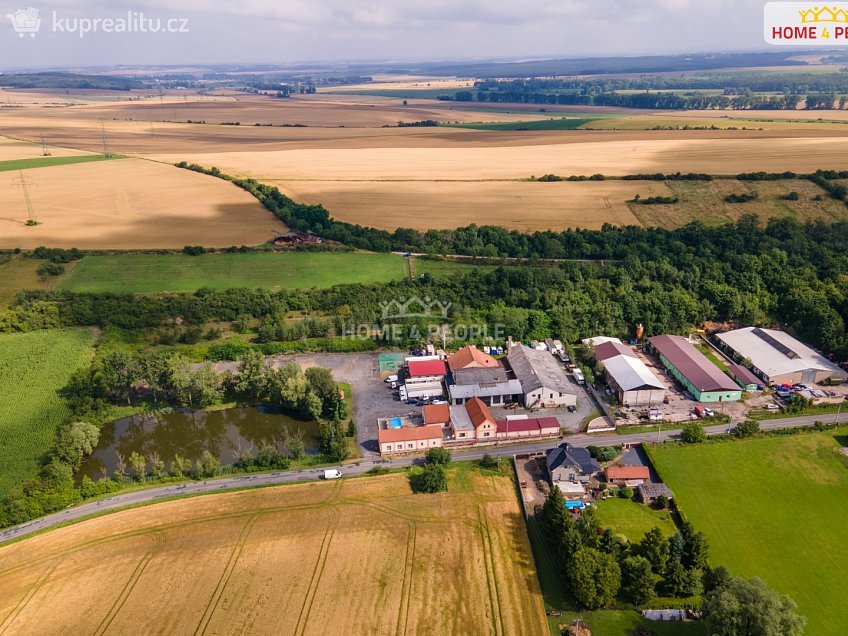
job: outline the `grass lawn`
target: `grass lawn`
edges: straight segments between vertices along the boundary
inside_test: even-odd
[[[64,401],[56,392],[66,385],[73,372],[89,363],[92,355],[93,331],[85,329],[65,329],[0,335],[0,497],[5,496],[12,489],[25,483],[37,474],[41,459],[53,443],[56,429],[68,414]]]
[[[676,623],[662,623],[643,619],[636,610],[599,610],[578,613],[572,612],[565,613],[560,617],[549,617],[553,634],[560,634],[556,627],[559,623],[568,624],[578,617],[591,629],[592,636],[629,636],[637,634],[637,629],[641,628],[660,636],[693,636],[707,634],[703,624],[698,622]]]
[[[688,446],[666,445],[653,448],[651,452],[656,469],[674,492],[677,503],[687,518],[710,538],[710,563],[727,565],[734,574],[747,577],[759,576],[774,588],[793,597],[808,620],[806,633],[822,636],[848,633],[848,615],[845,611],[844,591],[848,583],[848,553],[843,548],[848,508],[848,459],[837,451],[840,445],[848,445],[847,429],[836,432],[808,433],[787,437],[771,437],[744,441]]]
[[[55,282],[54,280],[42,280],[36,271],[44,262],[39,260],[25,258],[21,255],[0,255],[0,308],[7,306],[19,291],[26,289],[31,290],[37,290],[50,289]]]
[[[21,159],[4,161],[0,161],[0,172],[18,170],[26,170],[36,168],[82,163],[111,160],[120,158],[122,157],[111,157],[107,158],[102,155],[83,155],[79,156],[72,156],[52,157],[52,156]]]
[[[245,287],[270,289],[326,287],[347,283],[380,283],[403,279],[407,275],[405,262],[402,257],[390,254],[331,252],[312,253],[222,253],[193,256],[178,254],[159,255],[151,254],[128,254],[84,257],[59,284],[62,289],[78,292],[134,292],[138,293],[189,292],[205,287],[220,289]]]
[[[616,498],[609,498],[595,503],[596,517],[603,528],[609,527],[617,534],[622,534],[632,543],[640,541],[648,531],[657,526],[667,537],[678,531],[669,512],[657,510],[628,499]]]
[[[414,265],[416,277],[429,272],[433,277],[447,276],[463,273],[473,269],[477,271],[486,272],[492,271],[498,267],[497,265],[479,264],[446,260],[437,260],[419,257],[414,259]]]

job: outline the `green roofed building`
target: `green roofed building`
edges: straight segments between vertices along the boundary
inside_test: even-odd
[[[650,338],[649,342],[658,354],[661,362],[671,373],[693,396],[699,402],[737,401],[741,399],[742,390],[740,386],[724,373],[682,336],[662,335]]]

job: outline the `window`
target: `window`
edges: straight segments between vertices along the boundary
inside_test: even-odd
[[[489,432],[485,432],[484,434],[483,432],[483,437],[489,437],[490,435],[490,433]]]
[[[550,393],[549,398],[552,399],[553,399],[554,396],[553,393]]]
[[[403,450],[403,446],[402,444],[398,444],[397,446],[397,450]]]
[[[461,438],[465,438],[465,433],[459,433],[459,437]]]
[[[413,443],[409,443],[408,446],[409,449],[414,449],[414,445]]]

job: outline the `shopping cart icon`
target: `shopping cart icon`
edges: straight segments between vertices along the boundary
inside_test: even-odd
[[[12,23],[14,29],[20,38],[24,38],[25,34],[29,34],[31,38],[35,37],[39,30],[41,25],[41,20],[38,16],[39,10],[35,8],[29,7],[26,9],[20,9],[13,13],[6,14]]]

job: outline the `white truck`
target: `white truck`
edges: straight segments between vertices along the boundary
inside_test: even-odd
[[[336,469],[329,469],[324,471],[324,479],[327,480],[334,479],[338,479],[342,477],[342,473]]]
[[[573,376],[575,380],[578,385],[585,385],[585,377],[581,369],[575,368],[573,371]]]

